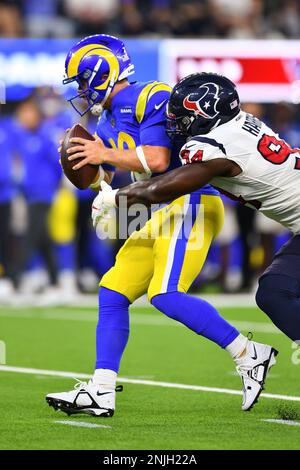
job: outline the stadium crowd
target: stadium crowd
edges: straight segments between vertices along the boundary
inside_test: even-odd
[[[60,37],[83,36],[102,32],[116,35],[158,37],[171,36],[182,37],[195,36],[199,37],[242,38],[300,38],[300,0],[146,0],[42,0],[0,0],[0,35],[6,37],[28,36],[33,37]]]

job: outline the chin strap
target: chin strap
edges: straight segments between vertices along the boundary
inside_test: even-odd
[[[102,101],[101,102],[102,107],[103,107],[109,96],[115,84],[115,80],[116,72],[115,69],[112,74],[112,76],[110,80],[109,85],[106,91],[106,93]]]
[[[110,80],[109,85],[106,91],[106,93],[103,99],[100,103],[95,103],[90,109],[92,113],[93,114],[100,117],[104,109],[104,105],[108,98],[116,82],[115,81],[116,71],[113,71],[112,76]]]

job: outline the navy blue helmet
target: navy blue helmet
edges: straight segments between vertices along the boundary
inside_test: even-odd
[[[235,84],[225,77],[221,75],[213,73],[194,73],[180,80],[175,86],[171,94],[167,107],[167,132],[170,138],[177,136],[183,136],[187,137],[197,135],[207,134],[212,129],[230,120],[238,114],[240,110],[240,101]]]

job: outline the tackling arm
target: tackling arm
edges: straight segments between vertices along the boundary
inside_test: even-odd
[[[123,188],[119,189],[116,195],[116,202],[118,206],[121,197],[126,197],[128,206],[137,203],[141,203],[150,206],[151,204],[164,203],[177,198],[183,195],[188,194],[200,188],[211,181],[211,179],[218,176],[231,177],[238,175],[241,171],[240,167],[232,161],[222,158],[218,158],[213,160],[205,162],[197,162],[178,168],[163,175],[153,178],[150,180],[137,182]]]

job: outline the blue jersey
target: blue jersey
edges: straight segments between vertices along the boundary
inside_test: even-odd
[[[15,130],[15,135],[17,140],[16,145],[16,149],[21,159],[23,170],[23,176],[21,184],[21,188],[28,203],[51,203],[59,186],[61,178],[61,169],[58,161],[56,145],[42,127],[33,131],[28,130],[16,123]]]
[[[113,97],[110,111],[106,109],[98,120],[96,132],[107,147],[123,149],[130,149],[142,145],[160,146],[170,148],[171,152],[171,159],[168,171],[180,166],[179,153],[182,144],[178,145],[172,145],[165,131],[165,115],[166,107],[171,91],[171,87],[161,82],[154,81],[150,82],[135,82],[121,90]],[[201,193],[208,194],[220,194],[208,184],[201,189]],[[101,165],[107,170],[113,171],[114,167],[108,164]]]

